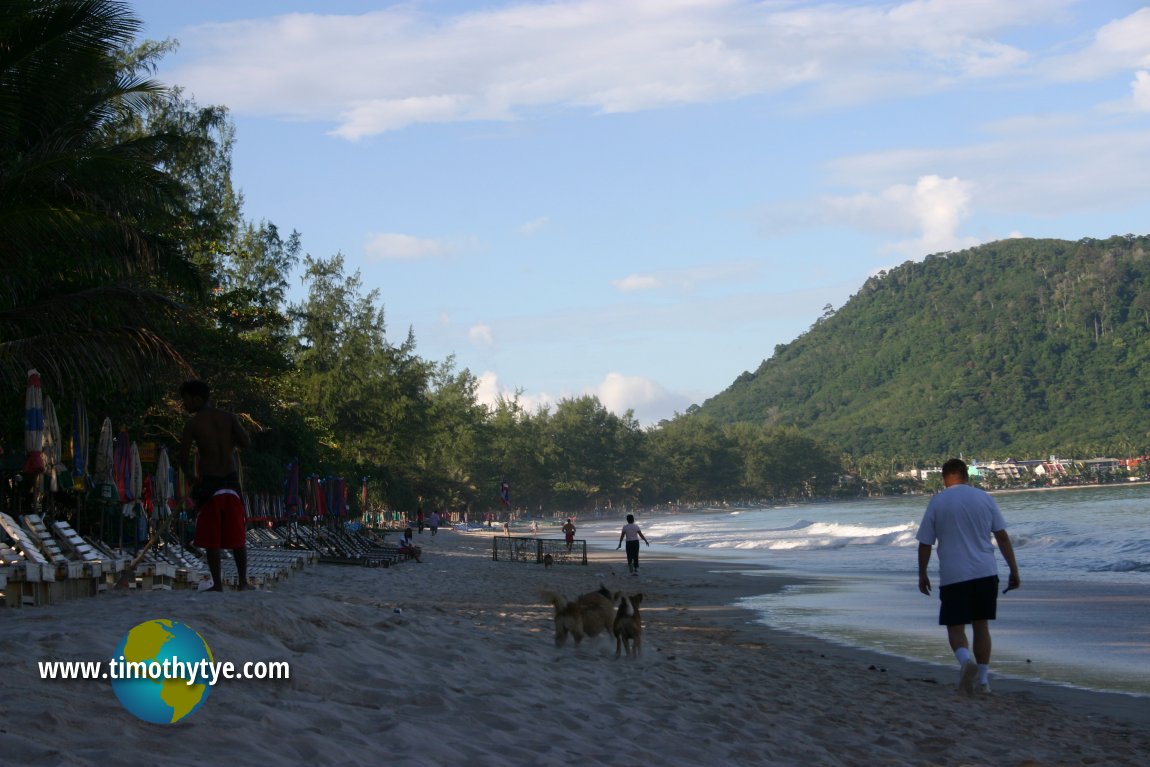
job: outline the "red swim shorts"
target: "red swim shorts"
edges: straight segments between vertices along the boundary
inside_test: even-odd
[[[195,545],[207,549],[237,549],[246,547],[246,527],[245,512],[242,500],[236,491],[226,489],[218,491],[210,498],[200,505],[196,522]]]

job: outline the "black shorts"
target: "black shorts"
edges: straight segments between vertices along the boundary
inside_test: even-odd
[[[996,575],[983,578],[960,582],[940,587],[939,594],[941,603],[939,617],[939,625],[945,626],[970,624],[980,620],[994,620],[996,616],[996,609],[999,581],[999,577]]]

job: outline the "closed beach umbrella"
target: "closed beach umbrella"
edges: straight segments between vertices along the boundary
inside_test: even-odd
[[[317,476],[310,477],[312,502],[313,500],[312,515],[317,518],[321,518],[326,517],[328,512],[326,502],[326,490],[322,479]]]
[[[153,488],[153,495],[157,518],[162,518],[170,515],[172,502],[175,496],[174,484],[168,451],[166,446],[161,446],[158,453],[155,477]]]
[[[126,478],[126,485],[132,500],[140,500],[143,496],[143,475],[141,458],[137,443],[131,442],[129,450],[129,472]]]
[[[130,448],[130,474],[128,482],[132,499],[132,513],[137,517],[137,540],[144,540],[148,538],[147,516],[144,503],[144,477],[138,445],[132,441]]]
[[[97,485],[114,486],[114,456],[115,444],[111,419],[106,417],[101,426],[95,458],[94,478]],[[111,500],[110,495],[106,500]]]
[[[131,499],[129,482],[131,473],[131,441],[126,429],[122,429],[117,436],[115,442],[113,468],[113,478],[119,494],[119,499],[123,504]]]
[[[57,481],[59,472],[67,472],[67,467],[62,464],[62,435],[54,405],[50,397],[44,397],[43,403],[44,423],[43,452],[45,472],[51,478],[47,489],[54,491],[59,490]]]
[[[88,418],[85,405],[82,400],[77,400],[74,406],[72,430],[73,482],[74,489],[82,491],[85,487],[85,479],[88,468],[89,434]]]
[[[347,509],[346,484],[343,478],[331,478],[329,481],[332,487],[329,493],[330,500],[329,506],[332,510],[333,516],[346,516]]]
[[[25,406],[25,445],[27,456],[21,470],[23,473],[37,475],[44,471],[43,445],[44,435],[44,426],[43,403],[40,376],[37,370],[33,369],[28,371]]]
[[[288,464],[284,488],[284,506],[288,517],[295,518],[299,516],[301,504],[300,492],[299,459],[295,458]]]

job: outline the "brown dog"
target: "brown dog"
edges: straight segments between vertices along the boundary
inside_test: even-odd
[[[613,623],[613,633],[616,639],[616,659],[625,649],[627,657],[637,657],[641,650],[641,637],[642,629],[640,611],[640,605],[643,599],[642,593],[623,597]]]
[[[555,607],[555,644],[558,648],[564,645],[569,634],[573,637],[577,646],[585,636],[594,637],[609,631],[613,624],[615,604],[622,595],[618,592],[611,593],[602,584],[598,591],[585,594],[571,601],[556,592],[545,590],[541,591],[542,598]]]
[[[553,565],[554,561],[554,557],[549,553],[544,555],[543,560],[543,564],[545,569],[549,568]]]

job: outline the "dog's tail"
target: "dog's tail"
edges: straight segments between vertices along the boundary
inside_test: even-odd
[[[554,606],[556,610],[561,610],[566,607],[567,601],[564,596],[556,592],[544,589],[539,592],[544,601]]]

